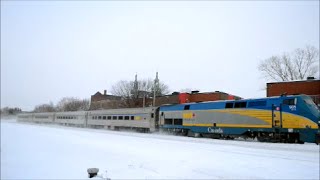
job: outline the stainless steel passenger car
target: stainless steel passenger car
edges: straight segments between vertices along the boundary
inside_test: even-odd
[[[75,111],[71,112],[59,112],[55,113],[55,123],[57,124],[70,126],[85,127],[87,126],[87,112],[85,111]]]
[[[33,122],[40,123],[54,123],[54,113],[37,113],[35,114],[34,114],[33,118]]]
[[[18,121],[28,122],[41,123],[54,123],[55,117],[55,113],[50,112],[46,113],[48,112],[44,113],[26,113],[18,115]]]
[[[157,108],[151,107],[144,108],[138,108],[116,109],[89,111],[62,112],[48,113],[27,113],[18,115],[18,121],[30,122],[39,123],[53,123],[62,125],[82,127],[101,128],[116,130],[121,129],[133,129],[144,132],[154,132],[158,127],[158,117]]]
[[[104,110],[90,111],[88,112],[87,127],[91,127],[111,129],[119,129],[123,128],[128,129],[136,129],[140,131],[147,132],[154,132],[157,126],[156,115],[155,110],[157,109],[153,107],[148,107],[146,108],[138,108],[116,109]]]
[[[22,113],[24,114],[19,114],[17,118],[17,121],[22,122],[33,122],[33,113]]]

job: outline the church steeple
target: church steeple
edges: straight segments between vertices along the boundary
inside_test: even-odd
[[[135,76],[134,86],[133,89],[134,87],[134,92],[133,93],[134,97],[137,97],[138,95],[138,86],[137,73]]]
[[[159,83],[158,72],[156,72],[156,77],[154,81],[153,90],[153,106],[155,106],[156,102],[156,95],[160,94],[159,93]]]
[[[158,74],[158,72],[156,72],[156,74],[155,83],[159,83]]]

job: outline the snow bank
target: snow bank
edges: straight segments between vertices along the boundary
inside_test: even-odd
[[[319,147],[315,144],[281,144],[235,141],[217,140],[201,138],[195,138],[149,134],[122,132],[54,126],[35,125],[2,121],[1,126],[1,179],[87,179],[87,168],[97,167],[102,174],[106,169],[108,177],[112,179],[220,179],[225,178],[232,179],[319,179]]]

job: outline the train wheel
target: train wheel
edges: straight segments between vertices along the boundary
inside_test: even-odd
[[[199,133],[194,133],[194,137],[196,138],[201,137],[201,134]]]
[[[194,134],[191,130],[188,130],[187,136],[190,137],[194,137],[195,136],[195,132]]]

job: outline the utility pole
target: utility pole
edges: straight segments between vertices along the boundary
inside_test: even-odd
[[[143,108],[145,108],[145,93],[144,91],[143,102]]]

